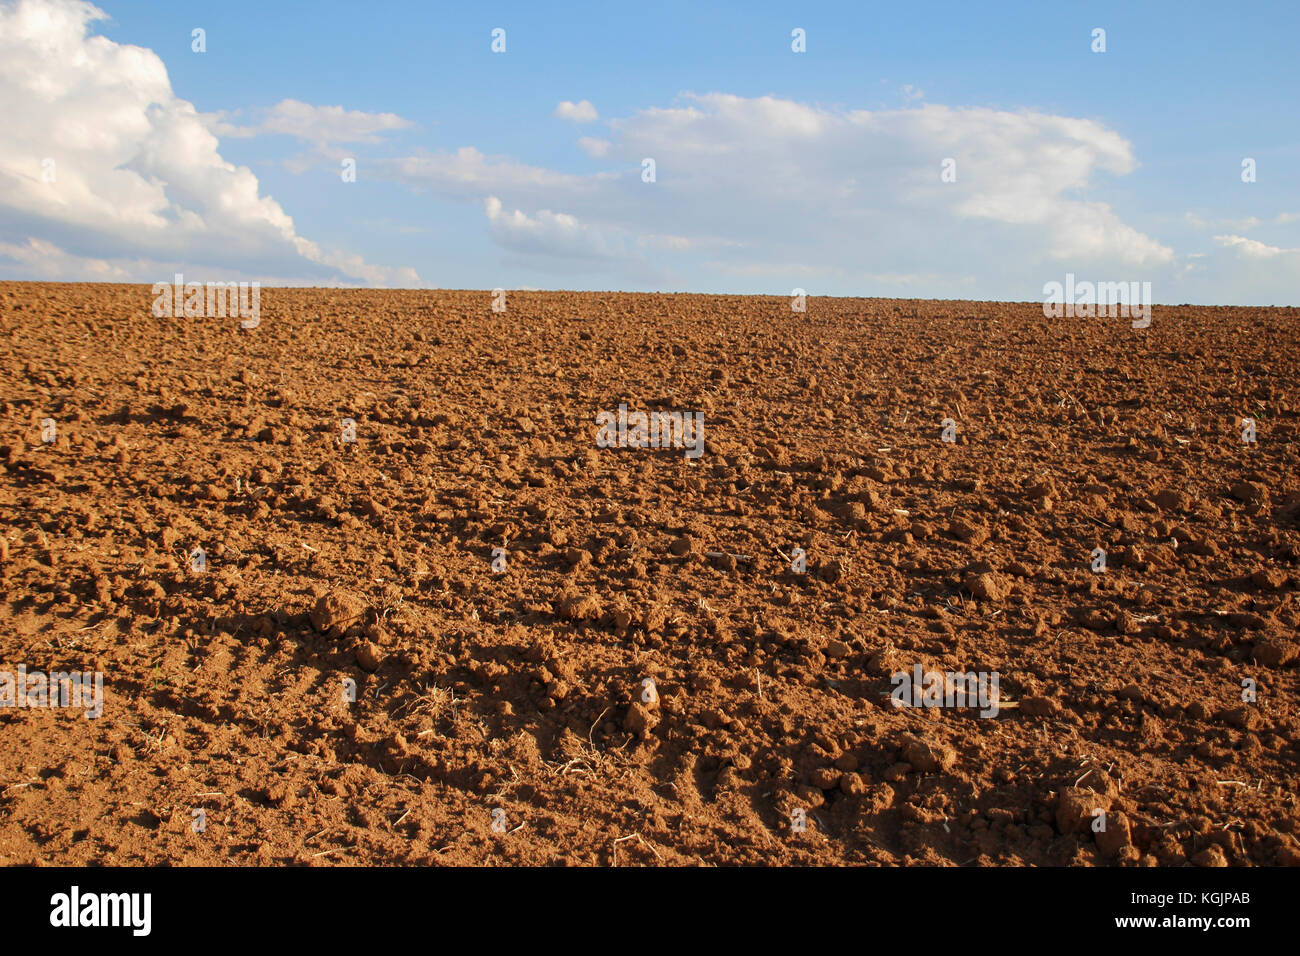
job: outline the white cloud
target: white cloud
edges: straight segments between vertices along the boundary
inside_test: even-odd
[[[489,156],[472,147],[462,147],[456,151],[422,152],[395,160],[375,160],[370,164],[377,176],[384,176],[421,189],[428,189],[445,198],[468,199],[477,202],[490,193],[526,193],[536,198],[553,195],[574,195],[598,190],[600,178],[610,178],[606,173],[588,177],[551,171],[498,156]]]
[[[157,281],[159,272],[138,269],[189,267],[197,263],[245,275],[286,275],[317,284],[338,279],[337,273],[368,282],[416,282],[415,272],[369,265],[358,257],[324,250],[297,233],[292,219],[275,200],[261,194],[256,175],[221,158],[218,141],[190,103],[174,96],[163,61],[152,51],[89,35],[90,26],[107,15],[83,0],[18,0],[0,5],[0,167],[0,239],[11,262],[46,244],[60,251],[64,265],[83,261],[89,278],[102,273],[104,262],[136,281]]]
[[[582,223],[570,215],[543,210],[531,217],[518,210],[507,214],[499,198],[489,195],[484,202],[493,240],[502,246],[515,252],[567,258],[622,258],[626,255],[621,238]]]
[[[392,113],[371,113],[345,109],[340,106],[315,106],[293,99],[286,99],[264,111],[260,122],[251,126],[241,126],[228,121],[240,114],[222,112],[202,117],[214,134],[222,137],[247,138],[259,135],[287,135],[321,146],[336,143],[373,143],[381,141],[378,134],[414,127],[414,123]]]
[[[1235,220],[1227,219],[1220,219],[1218,224],[1236,232],[1245,232],[1259,227],[1262,223],[1257,217],[1252,216],[1242,219]]]
[[[1189,266],[1195,263],[1195,268],[1189,271],[1187,285],[1181,292],[1180,300],[1245,305],[1296,304],[1300,299],[1300,248],[1285,248],[1235,234],[1213,236],[1214,244],[1207,253],[1188,255]]]
[[[1074,201],[1061,204],[1038,222],[1055,224],[1048,245],[1051,255],[1063,262],[1074,259],[1099,260],[1113,259],[1125,265],[1142,267],[1170,264],[1175,260],[1172,250],[1121,221],[1106,204]]]
[[[32,280],[123,282],[131,280],[131,271],[104,259],[87,258],[71,255],[50,242],[29,237],[24,244],[0,242],[0,260],[8,260],[21,266],[20,274]]]
[[[605,139],[589,137],[580,137],[577,142],[579,147],[589,156],[596,158],[603,158],[608,154],[612,145],[610,141]]]
[[[1300,253],[1300,249],[1289,249],[1268,245],[1259,241],[1236,235],[1222,235],[1213,237],[1222,247],[1234,249],[1242,256],[1254,259],[1269,259],[1282,255]]]
[[[588,123],[596,121],[598,117],[597,110],[590,101],[584,99],[577,103],[569,101],[561,101],[557,106],[553,115],[559,118],[580,123]]]
[[[669,235],[645,235],[638,238],[637,244],[652,248],[680,251],[690,248],[695,245],[688,237]]]
[[[1037,295],[1045,278],[1072,267],[1102,274],[1123,269],[1154,270],[1174,264],[1174,251],[1095,197],[1104,176],[1124,176],[1138,167],[1131,146],[1122,136],[1094,121],[1036,113],[934,105],[874,112],[833,110],[770,96],[752,98],[714,93],[608,120],[609,139],[579,141],[588,154],[607,160],[609,169],[586,176],[535,167],[507,157],[489,157],[469,146],[454,153],[422,154],[388,163],[380,174],[448,198],[478,201],[489,195],[530,218],[533,210],[555,210],[595,230],[630,237],[623,246],[633,258],[652,247],[671,258],[675,247],[639,241],[645,237],[675,235],[681,268],[707,269],[720,276],[768,274],[774,289],[787,286],[786,271],[836,276],[850,283],[862,277],[865,262],[880,276],[949,275],[951,291],[971,294],[968,276],[977,275],[1001,296]],[[949,156],[957,161],[957,183],[941,182],[941,162]],[[641,160],[656,160],[657,182],[641,181]],[[723,246],[703,262],[695,251],[707,241]],[[555,239],[567,242],[568,233],[556,229]],[[543,235],[533,232],[538,253]]]

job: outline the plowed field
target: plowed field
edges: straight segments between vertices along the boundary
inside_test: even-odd
[[[0,672],[101,672],[102,716],[11,695],[0,709],[0,864],[561,864],[1294,865],[1300,862],[1298,671],[1300,310],[1156,307],[1147,330],[1120,318],[1045,318],[1041,304],[809,298],[804,314],[780,297],[511,292],[501,313],[488,292],[263,289],[257,329],[228,318],[154,318],[148,286],[0,283]],[[895,706],[893,675],[932,671],[997,675],[997,715],[968,706]],[[601,447],[597,416],[635,412],[702,414],[699,448]]]

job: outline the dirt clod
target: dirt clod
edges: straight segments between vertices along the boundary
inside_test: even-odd
[[[365,604],[361,599],[345,591],[336,590],[319,598],[311,613],[311,622],[317,631],[337,638],[351,625],[359,623],[365,611]]]

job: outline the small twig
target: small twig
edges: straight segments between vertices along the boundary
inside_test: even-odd
[[[609,710],[609,707],[606,707],[597,718],[590,727],[588,736],[589,744],[593,749],[595,749],[592,737],[596,725],[600,723],[601,720]]]
[[[733,554],[726,552],[705,551],[705,556],[712,558],[731,557],[738,561],[752,562],[752,558],[745,555]]]

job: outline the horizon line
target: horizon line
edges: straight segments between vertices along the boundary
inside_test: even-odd
[[[241,281],[260,288],[290,291],[437,292],[474,293],[491,296],[496,288],[515,294],[554,294],[656,296],[680,296],[766,298],[790,299],[793,294],[782,292],[702,292],[681,290],[675,291],[632,291],[620,289],[579,289],[522,287],[518,288],[496,287],[490,289],[419,286],[309,285],[289,285],[269,284],[254,280],[235,280],[234,285]],[[805,291],[805,299],[828,299],[989,304],[1021,304],[1041,306],[1058,300],[1028,299],[949,298],[941,297],[871,295],[838,295],[813,293]],[[22,279],[0,279],[0,285],[17,284],[63,286],[137,286],[150,289],[155,285],[164,283],[76,280]],[[1151,307],[1232,309],[1251,308],[1282,309],[1299,309],[1300,304],[1263,304],[1259,303],[1207,304],[1188,302],[1177,303],[1153,301]],[[194,284],[205,285],[226,280],[210,280]]]

